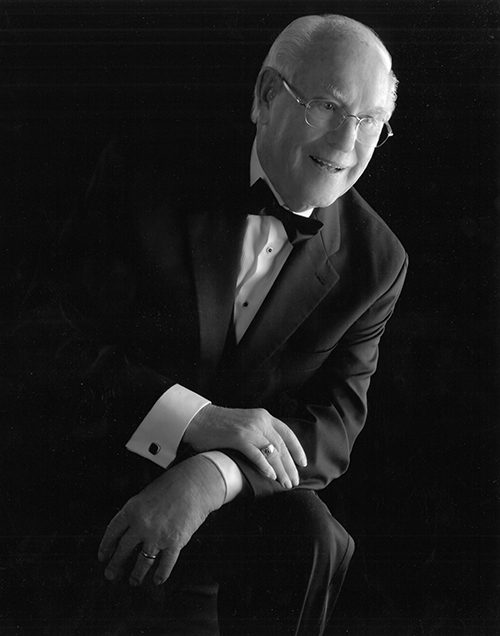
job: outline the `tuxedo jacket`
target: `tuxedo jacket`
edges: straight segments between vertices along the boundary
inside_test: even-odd
[[[72,360],[63,364],[69,370],[73,410],[89,432],[96,426],[108,442],[110,457],[129,453],[123,445],[163,392],[177,382],[223,407],[264,408],[293,429],[307,453],[308,467],[300,470],[301,488],[321,489],[347,469],[352,446],[366,419],[369,381],[377,366],[379,342],[402,288],[407,266],[407,254],[391,230],[353,188],[317,216],[324,224],[319,233],[294,249],[250,326],[230,356],[224,348],[231,324],[245,221],[246,173],[235,192],[230,166],[226,166],[221,179],[194,179],[191,184],[176,175],[169,161],[153,161],[134,144],[111,145],[100,160],[83,209],[68,233],[60,297],[67,327],[65,342],[58,355]],[[236,461],[257,497],[282,490],[280,484],[262,476],[241,454],[222,448]]]

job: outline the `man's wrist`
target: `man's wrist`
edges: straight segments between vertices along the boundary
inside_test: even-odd
[[[195,441],[197,430],[209,425],[208,417],[210,417],[210,413],[215,407],[212,403],[207,401],[205,404],[201,405],[190,419],[182,437],[181,442],[182,444],[186,444],[196,451],[197,450]]]
[[[218,469],[224,481],[226,489],[224,503],[229,503],[243,492],[245,485],[245,479],[237,464],[227,455],[220,451],[214,450],[201,453],[201,455],[210,460]]]
[[[224,486],[224,491],[223,504],[225,504],[227,500],[228,488],[226,479],[222,471],[216,462],[207,454],[200,454],[200,456],[209,461],[216,469],[220,475],[222,479]]]
[[[208,513],[212,512],[220,508],[225,504],[226,490],[226,485],[224,477],[215,463],[209,458],[200,454],[187,459],[177,466],[181,466],[186,462],[195,462],[200,480],[199,484],[205,492],[202,498],[208,506]]]

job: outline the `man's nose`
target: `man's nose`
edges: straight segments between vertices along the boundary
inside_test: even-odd
[[[346,117],[342,123],[336,130],[330,130],[327,134],[327,139],[330,144],[331,145],[345,153],[351,152],[354,148],[357,137],[357,129],[358,121],[353,117]]]

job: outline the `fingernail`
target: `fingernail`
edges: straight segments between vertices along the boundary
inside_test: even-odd
[[[129,581],[130,586],[136,587],[139,586],[139,581],[131,578]]]
[[[301,460],[300,465],[300,466],[305,467],[307,466],[307,461],[305,458]]]
[[[100,562],[104,561],[105,557],[105,554],[103,552],[99,551],[98,553],[98,557],[97,557],[99,562]]]
[[[164,581],[163,579],[159,578],[154,578],[154,584],[158,586],[161,585]]]
[[[114,580],[115,577],[115,573],[109,570],[106,570],[104,574],[105,578],[108,580]]]
[[[288,480],[284,480],[282,486],[287,489],[291,489],[292,487],[292,485],[290,481]]]

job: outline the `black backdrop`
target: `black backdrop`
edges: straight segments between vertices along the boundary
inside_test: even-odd
[[[232,136],[234,155],[248,154],[253,132],[248,116],[254,79],[272,38],[293,18],[309,13],[342,12],[375,28],[392,52],[400,86],[397,110],[392,121],[395,137],[378,152],[357,187],[396,231],[410,254],[410,271],[405,290],[383,343],[379,370],[372,384],[369,422],[355,449],[350,471],[323,495],[357,540],[358,549],[336,617],[337,633],[358,635],[478,635],[500,633],[499,602],[494,590],[499,581],[498,514],[494,501],[498,493],[498,353],[495,318],[498,314],[497,223],[494,215],[498,181],[498,4],[484,0],[198,1],[1,2],[0,93],[2,226],[1,247],[2,318],[7,325],[17,320],[62,223],[80,199],[100,151],[112,135],[145,127],[175,129],[176,142],[217,146],[218,138]]]

